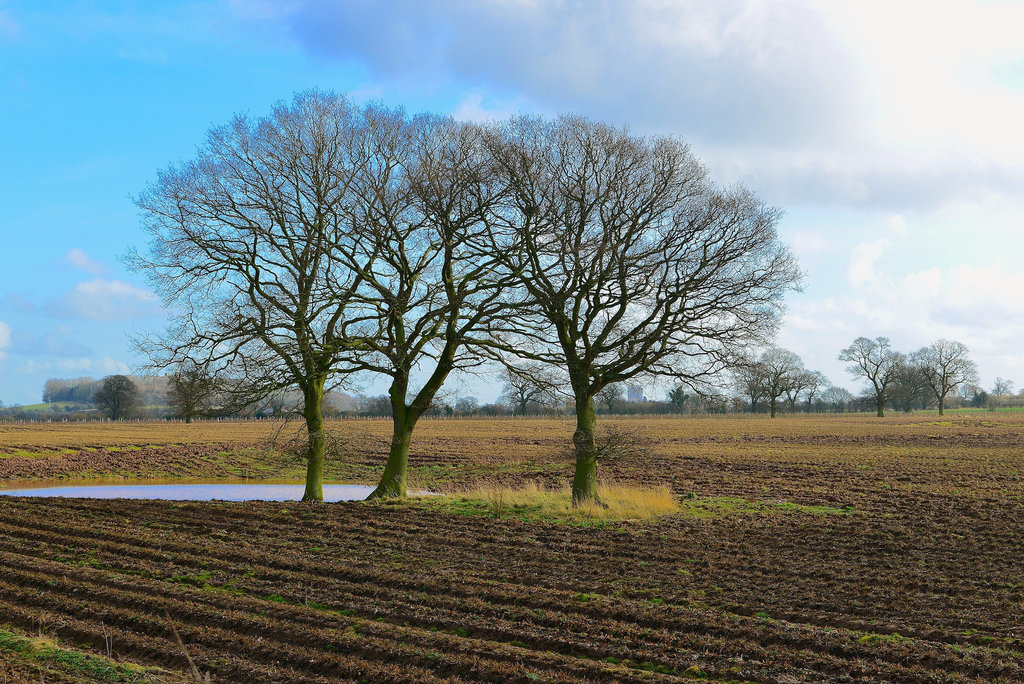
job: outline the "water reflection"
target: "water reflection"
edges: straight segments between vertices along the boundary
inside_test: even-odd
[[[14,496],[121,499],[153,499],[187,501],[207,501],[212,500],[235,501],[257,500],[268,501],[296,501],[301,499],[305,487],[300,484],[282,483],[220,482],[175,482],[156,484],[127,484],[120,481],[115,484],[108,482],[76,485],[35,482],[7,482],[7,488],[0,490],[0,495]],[[329,502],[359,500],[365,499],[374,488],[370,486],[345,484],[329,484],[323,486],[324,500]]]

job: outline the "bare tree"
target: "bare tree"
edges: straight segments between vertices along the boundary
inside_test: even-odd
[[[939,415],[943,415],[946,397],[962,385],[976,383],[978,379],[977,369],[974,362],[968,358],[968,348],[960,342],[941,339],[919,350],[912,355],[913,361],[919,368],[927,384],[938,403]]]
[[[595,397],[600,404],[603,404],[609,414],[613,413],[616,407],[623,401],[624,397],[622,386],[619,384],[610,384],[602,388],[595,396]]]
[[[470,368],[482,362],[477,348],[488,344],[490,319],[503,314],[504,284],[508,279],[491,247],[487,218],[504,189],[496,177],[479,127],[436,116],[407,117],[404,112],[373,105],[365,109],[365,129],[359,145],[370,153],[351,183],[353,234],[335,245],[334,254],[362,279],[355,295],[357,315],[347,327],[348,338],[360,352],[354,363],[358,369],[389,378],[393,434],[384,473],[370,498],[405,497],[407,469],[413,430],[453,370]]]
[[[351,239],[350,185],[355,170],[363,167],[367,150],[357,145],[362,117],[344,96],[310,91],[275,106],[270,115],[255,120],[241,114],[226,125],[212,129],[193,160],[167,168],[136,201],[151,239],[148,254],[134,253],[127,262],[145,275],[164,303],[178,314],[164,335],[138,340],[154,367],[165,368],[184,363],[199,365],[218,375],[240,379],[233,389],[245,389],[251,403],[288,387],[300,389],[308,441],[305,500],[321,500],[325,444],[322,405],[325,388],[350,369],[345,360],[351,352],[343,331],[352,298],[363,278],[357,269],[335,258],[335,245]]]
[[[895,370],[894,377],[888,391],[889,399],[894,407],[909,413],[916,407],[925,408],[931,392],[927,378],[920,364],[912,357],[904,359]]]
[[[514,413],[526,415],[531,406],[540,407],[548,405],[555,402],[557,393],[557,377],[545,367],[535,364],[520,370],[513,367],[505,367],[502,371],[502,378],[504,382],[501,398],[510,405]]]
[[[1011,380],[1000,377],[996,377],[990,394],[997,397],[1010,396],[1014,395],[1014,391],[1015,383]]]
[[[764,370],[756,359],[744,359],[736,362],[732,370],[733,382],[737,391],[749,401],[751,413],[757,413],[758,404],[766,395]]]
[[[851,345],[840,353],[839,360],[851,363],[846,369],[852,376],[865,378],[871,385],[870,391],[877,408],[877,417],[884,417],[884,408],[889,399],[889,390],[905,360],[905,355],[891,348],[889,338],[879,337],[873,340],[860,336]]]
[[[173,373],[168,376],[168,391],[167,395],[168,405],[175,417],[184,418],[186,423],[191,423],[194,418],[208,413],[211,407],[216,388],[216,381],[206,368],[193,364],[183,364]]]
[[[122,375],[112,375],[103,379],[101,387],[97,390],[92,399],[93,403],[101,410],[107,412],[112,420],[119,420],[130,416],[138,407],[139,394],[136,385],[129,377]]]
[[[844,388],[836,386],[831,386],[821,392],[821,400],[832,412],[842,412],[846,411],[855,399],[854,395]]]
[[[739,348],[769,339],[778,325],[781,296],[800,279],[793,257],[778,240],[775,228],[780,212],[764,205],[744,189],[718,190],[707,179],[707,173],[682,141],[671,137],[640,138],[613,127],[569,115],[553,121],[520,116],[491,131],[492,154],[512,193],[504,211],[495,217],[496,251],[519,281],[517,326],[507,326],[500,338],[511,358],[549,363],[565,370],[574,395],[577,421],[573,441],[577,462],[571,491],[574,504],[597,499],[594,397],[606,386],[642,375],[668,375],[696,384],[728,366]]]
[[[778,399],[787,394],[791,394],[795,397],[791,404],[795,404],[795,398],[800,390],[801,376],[806,372],[799,356],[793,352],[782,348],[775,347],[765,351],[758,361],[763,387],[763,391],[769,402],[770,417],[776,417]]]
[[[808,371],[802,377],[803,392],[806,399],[806,407],[807,411],[811,410],[815,399],[821,392],[830,386],[829,378],[819,371]]]

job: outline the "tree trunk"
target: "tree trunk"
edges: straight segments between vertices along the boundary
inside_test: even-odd
[[[775,398],[771,398],[770,401],[770,417],[775,419],[776,415],[777,402]]]
[[[306,423],[308,437],[307,468],[305,489],[302,501],[323,501],[323,472],[326,447],[322,413],[323,388],[324,380],[311,379],[308,383],[304,395],[304,407],[303,412]]]
[[[424,398],[418,396],[411,407],[406,405],[408,390],[408,374],[403,374],[393,380],[389,393],[392,407],[393,435],[384,471],[378,485],[366,500],[407,497],[407,470],[413,430],[422,410],[415,408],[416,402]],[[432,391],[426,402],[434,395]]]
[[[938,398],[938,408],[939,416],[944,415],[944,395],[940,395]]]
[[[877,404],[877,417],[884,417],[884,401],[878,399]]]
[[[185,416],[185,423],[187,424],[191,424],[192,422],[192,418],[191,414]]]
[[[576,465],[572,488],[572,503],[574,507],[586,502],[599,502],[596,485],[596,475],[597,453],[595,434],[596,415],[592,396],[578,397],[576,401],[577,419],[577,427],[573,436],[576,458]]]
[[[412,436],[415,420],[406,415],[405,410],[394,414],[393,436],[384,472],[377,487],[366,499],[374,499],[402,497],[407,496],[407,469]]]

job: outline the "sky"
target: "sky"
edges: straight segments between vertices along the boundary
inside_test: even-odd
[[[141,274],[129,272],[118,260],[130,247],[146,247],[133,200],[162,168],[192,156],[208,129],[243,111],[257,116],[308,87],[347,92],[356,98],[483,121],[521,112],[549,115],[571,112],[629,127],[636,133],[682,136],[722,185],[741,183],[786,212],[779,229],[806,274],[803,291],[788,297],[785,320],[777,341],[842,387],[861,388],[836,356],[858,336],[885,336],[907,353],[943,337],[966,343],[987,389],[998,375],[1024,385],[1024,48],[1024,2],[725,0],[573,0],[416,1],[206,0],[171,2],[0,0],[0,399],[7,404],[39,402],[45,379],[129,373],[145,363],[131,346],[131,336],[163,328],[165,315]],[[501,387],[477,377],[454,389],[490,401]]]

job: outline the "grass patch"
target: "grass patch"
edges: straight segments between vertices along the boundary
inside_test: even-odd
[[[151,668],[116,662],[102,656],[85,653],[59,646],[54,638],[46,636],[32,638],[4,629],[0,629],[0,658],[5,658],[4,653],[13,654],[26,662],[42,668],[55,669],[103,682],[126,683],[161,682],[169,681],[164,677],[169,673],[158,668]]]
[[[586,525],[625,520],[644,520],[678,512],[680,507],[667,487],[646,489],[613,484],[598,486],[599,503],[589,503],[575,507],[571,506],[571,489],[549,490],[535,482],[518,488],[496,485],[482,487],[441,497],[426,497],[416,500],[417,504],[459,514],[501,518],[512,518],[531,521],[547,521]]]
[[[796,504],[788,502],[756,501],[733,497],[706,497],[688,496],[681,501],[681,509],[683,513],[693,517],[704,518],[717,518],[732,514],[770,515],[782,513],[797,513],[816,516],[831,515],[844,515],[853,513],[855,509],[849,506],[841,507]]]

